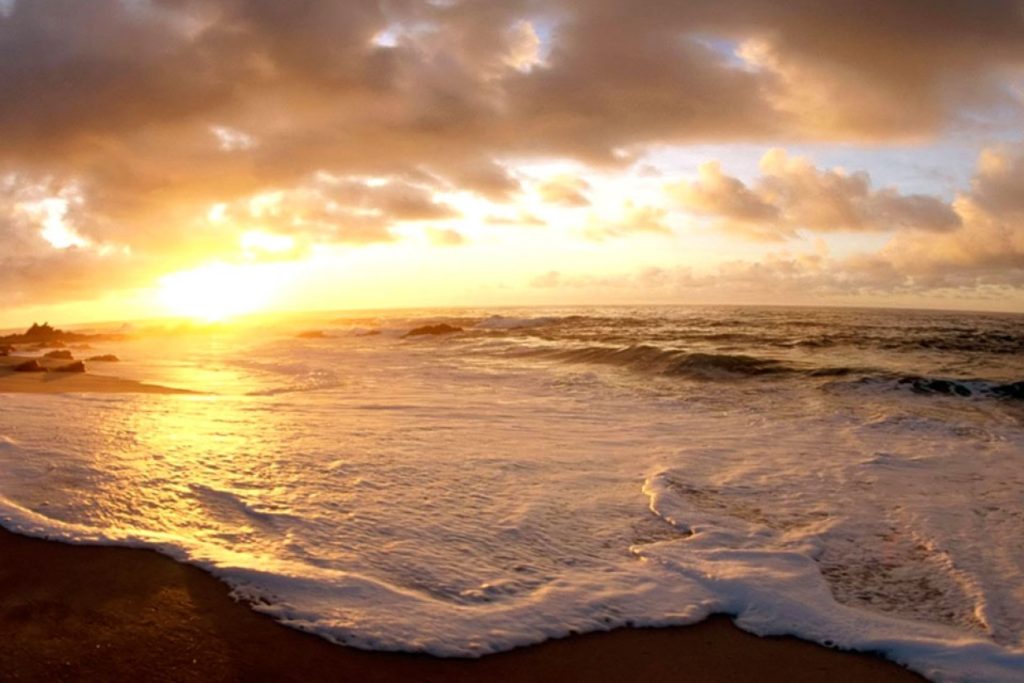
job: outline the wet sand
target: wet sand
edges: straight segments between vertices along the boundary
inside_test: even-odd
[[[420,655],[367,652],[336,645],[280,625],[231,598],[227,587],[209,574],[147,550],[76,546],[18,536],[0,529],[0,679],[8,681],[389,681],[501,681],[569,681],[712,683],[744,681],[802,683],[919,682],[925,680],[880,658],[831,650],[791,638],[759,638],[738,630],[726,617],[715,617],[695,626],[663,629],[627,629],[572,637],[475,660],[441,659]]]
[[[14,366],[34,358],[28,357],[11,355],[13,356],[0,356],[0,394],[5,393],[150,393],[169,394],[194,393],[189,391],[139,382],[107,375],[95,374],[91,372],[92,363],[87,362],[87,367],[91,370],[85,373],[57,372],[57,368],[72,362],[68,360],[39,358],[34,359],[43,367],[47,368],[47,372],[19,372],[12,370]],[[97,361],[96,366],[109,365]]]

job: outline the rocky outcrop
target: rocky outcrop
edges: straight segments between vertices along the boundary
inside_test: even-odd
[[[40,365],[37,360],[33,359],[21,363],[13,367],[13,370],[17,372],[46,372],[45,368]]]
[[[34,322],[27,331],[23,335],[26,340],[49,340],[64,333],[60,330],[52,327],[47,321],[40,325]]]
[[[87,359],[88,361],[103,362],[118,362],[120,361],[119,357],[113,354],[103,354],[101,355],[93,356]]]
[[[1020,400],[1024,400],[1024,381],[1019,381],[1013,383],[1005,384],[994,387],[992,391],[997,397]]]
[[[67,350],[57,350],[46,353],[43,357],[45,358],[63,360],[73,360],[73,356],[71,352]]]
[[[0,337],[0,344],[35,344],[37,348],[57,348],[62,347],[70,343],[83,342],[94,340],[109,341],[124,340],[125,334],[89,334],[70,332],[55,328],[47,323],[40,324],[34,323],[24,333],[8,335]]]
[[[86,372],[86,368],[84,362],[80,360],[55,368],[55,372],[76,373],[82,373]]]

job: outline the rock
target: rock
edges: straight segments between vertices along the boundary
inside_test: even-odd
[[[1013,383],[995,386],[992,390],[992,393],[1001,398],[1020,400],[1024,400],[1024,381],[1019,381]]]
[[[73,358],[72,353],[67,350],[57,350],[46,353],[43,357],[47,358],[65,360],[72,360]]]
[[[406,333],[403,338],[428,335],[435,336],[449,334],[464,331],[461,327],[454,326],[444,323],[433,325],[427,325],[415,328]]]
[[[38,348],[62,348],[70,344],[95,340],[110,341],[119,341],[125,338],[125,334],[89,334],[64,331],[53,327],[47,323],[40,325],[35,323],[23,333],[0,336],[0,343],[15,344],[36,344]]]
[[[14,346],[4,345],[0,345],[0,356],[9,356],[14,350]]]
[[[44,324],[33,323],[29,329],[22,335],[27,339],[49,339],[61,334],[62,331],[51,327],[48,322],[44,322]]]
[[[118,362],[120,361],[119,357],[113,354],[104,354],[102,355],[93,356],[87,359],[88,361],[103,362]]]
[[[19,372],[45,372],[46,370],[39,364],[37,360],[33,359],[14,366],[12,370]]]
[[[917,393],[928,394],[940,394],[954,396],[970,397],[972,393],[968,387],[960,383],[950,380],[912,377],[904,377],[897,382],[902,385],[909,385],[912,390]]]
[[[322,331],[316,330],[311,330],[302,332],[297,335],[298,338],[307,339],[319,339],[326,338],[326,335]]]
[[[66,365],[61,366],[55,369],[56,372],[85,373],[86,369],[84,362],[79,360]]]

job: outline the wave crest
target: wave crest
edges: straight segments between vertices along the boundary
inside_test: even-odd
[[[547,350],[536,353],[541,356],[574,363],[590,363],[611,365],[647,373],[673,377],[688,377],[698,379],[723,379],[791,373],[800,371],[780,360],[740,354],[712,353],[665,349],[647,345],[632,345],[625,347],[584,347],[565,350]]]

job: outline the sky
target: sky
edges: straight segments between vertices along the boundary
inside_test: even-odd
[[[74,322],[177,316],[212,319],[254,311],[400,307],[604,304],[756,304],[885,306],[1024,311],[1024,3],[1020,0],[794,0],[780,4],[753,0],[393,0],[0,0],[0,325],[18,326],[32,319]]]

